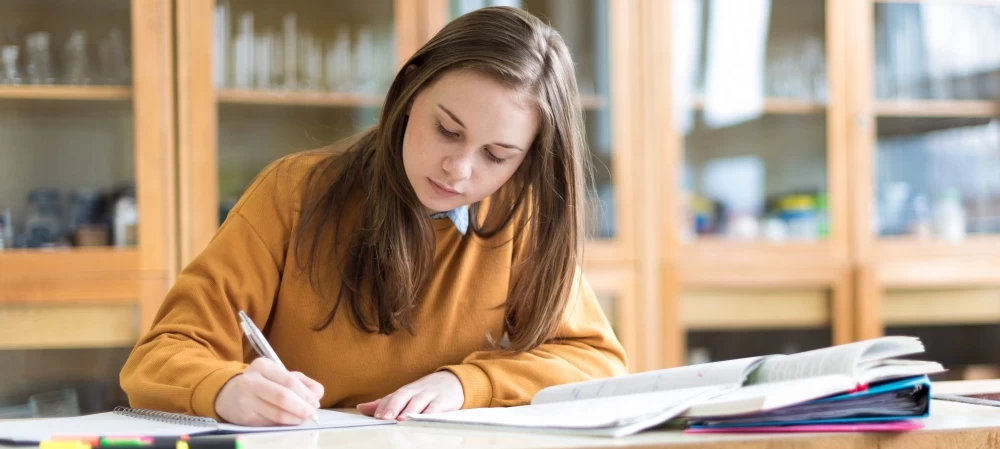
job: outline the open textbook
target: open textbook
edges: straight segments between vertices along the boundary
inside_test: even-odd
[[[653,371],[550,387],[537,392],[528,406],[464,410],[452,412],[410,415],[410,425],[468,425],[609,436],[628,435],[680,417],[692,422],[722,422],[739,417],[735,422],[743,424],[760,419],[769,423],[796,422],[841,422],[852,419],[899,419],[926,414],[928,400],[926,375],[945,371],[939,363],[897,359],[924,352],[923,344],[914,337],[885,337],[789,355],[775,355],[732,360]],[[787,413],[769,418],[767,413],[779,410]],[[817,406],[821,399],[829,403]]]

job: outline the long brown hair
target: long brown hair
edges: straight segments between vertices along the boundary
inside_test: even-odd
[[[408,106],[419,92],[447,71],[464,69],[486,74],[512,91],[529,95],[540,112],[540,128],[523,162],[509,181],[491,196],[481,224],[479,202],[470,206],[471,230],[477,236],[489,240],[508,226],[515,226],[515,243],[522,242],[524,248],[513,263],[512,283],[505,306],[510,351],[529,351],[553,337],[565,311],[581,257],[584,239],[585,189],[590,174],[579,95],[570,54],[559,33],[532,15],[517,8],[493,7],[476,10],[451,21],[408,60],[389,87],[378,125],[350,139],[327,163],[317,166],[305,198],[295,249],[301,269],[308,274],[313,289],[322,297],[331,259],[340,274],[340,284],[330,312],[317,330],[328,326],[346,301],[353,324],[364,331],[389,334],[400,328],[413,332],[412,311],[433,268],[435,242],[430,220],[407,178],[402,161],[402,143],[407,121]],[[360,203],[360,214],[352,224],[348,220],[353,203]]]

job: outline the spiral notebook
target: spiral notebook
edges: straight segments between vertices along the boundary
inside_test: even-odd
[[[0,443],[36,445],[55,436],[78,435],[99,436],[166,436],[255,433],[268,432],[310,430],[383,425],[395,423],[365,416],[329,410],[318,410],[318,423],[309,421],[297,426],[251,427],[220,423],[213,419],[134,408],[118,407],[111,412],[73,417],[0,421]]]

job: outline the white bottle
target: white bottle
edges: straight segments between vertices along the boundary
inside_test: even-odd
[[[123,195],[116,201],[114,209],[114,245],[117,247],[127,247],[136,245],[136,237],[138,213],[135,198],[128,195]]]
[[[964,209],[962,205],[959,192],[953,188],[949,188],[940,198],[934,208],[934,230],[937,237],[947,242],[954,243],[962,242],[965,238],[966,234],[966,218]]]

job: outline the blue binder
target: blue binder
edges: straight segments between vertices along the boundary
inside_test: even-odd
[[[895,421],[928,417],[930,410],[930,393],[931,383],[927,375],[891,381],[871,386],[866,390],[838,395],[811,401],[765,412],[727,417],[712,418],[690,422],[690,428],[709,428],[825,424]]]

